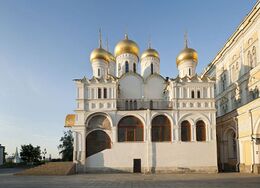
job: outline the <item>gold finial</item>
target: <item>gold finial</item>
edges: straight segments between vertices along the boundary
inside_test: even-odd
[[[101,27],[99,30],[99,48],[102,48],[102,38]]]
[[[188,48],[188,41],[187,30],[184,35],[184,44],[185,48]]]

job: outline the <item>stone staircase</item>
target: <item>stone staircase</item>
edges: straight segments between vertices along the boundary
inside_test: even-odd
[[[68,175],[75,174],[76,172],[76,165],[72,162],[48,162],[48,163],[32,168],[24,170],[24,171],[14,174],[17,175],[51,175],[55,176],[56,175]]]

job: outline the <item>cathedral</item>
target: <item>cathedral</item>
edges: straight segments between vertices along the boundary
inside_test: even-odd
[[[214,90],[215,79],[206,75],[200,76],[196,74],[196,67],[199,62],[197,52],[189,47],[186,40],[184,48],[176,58],[176,63],[179,73],[176,78],[163,77],[160,73],[160,54],[149,44],[147,49],[141,53],[137,43],[130,39],[127,35],[115,45],[114,54],[103,48],[100,33],[99,46],[91,52],[90,58],[93,74],[92,78],[74,79],[77,93],[75,114],[68,114],[64,125],[72,129],[74,136],[74,148],[73,159],[78,173],[103,171],[130,172],[148,173],[153,172],[201,172],[212,173],[217,172],[216,117]]]

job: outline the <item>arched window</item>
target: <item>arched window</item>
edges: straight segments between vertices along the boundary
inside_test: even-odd
[[[197,98],[200,98],[200,91],[197,91]]]
[[[129,64],[127,60],[125,63],[125,71],[126,73],[129,72]]]
[[[153,62],[151,65],[151,74],[155,73],[154,72]]]
[[[136,72],[136,63],[133,63],[133,72]]]
[[[137,109],[137,102],[138,101],[134,100],[134,109]]]
[[[181,141],[191,141],[191,128],[190,123],[186,120],[182,122],[181,125]]]
[[[150,105],[149,103],[150,109],[153,109],[153,102],[154,101],[150,100]]]
[[[130,101],[130,110],[134,109],[133,108],[133,103],[131,99]]]
[[[231,159],[236,159],[237,157],[237,142],[236,135],[234,131],[230,129],[227,133],[227,140],[228,158]]]
[[[101,71],[99,67],[98,69],[98,77],[102,76],[101,75]]]
[[[103,91],[103,96],[105,100],[107,97],[107,88],[104,88]]]
[[[152,142],[156,142],[171,141],[171,125],[170,121],[167,117],[163,115],[160,115],[153,118],[152,123],[152,128],[151,132]]]
[[[102,94],[101,88],[98,88],[98,99],[101,99],[102,97],[101,93]]]
[[[191,76],[191,68],[189,68],[189,76]]]
[[[252,68],[253,64],[252,66],[253,61],[252,56],[250,50],[249,50],[247,55],[248,63],[249,68]]]
[[[103,131],[99,130],[95,130],[89,134],[88,135],[86,139],[86,157],[88,157],[102,151],[106,149],[110,149],[111,147],[111,141],[108,135]]]
[[[205,123],[201,120],[197,122],[196,125],[196,140],[199,141],[206,141],[206,130]]]
[[[257,64],[257,59],[256,52],[256,48],[257,47],[253,46],[252,51],[253,59],[252,57],[253,61],[253,66],[254,68]]]
[[[143,125],[141,121],[137,118],[133,116],[126,116],[119,121],[118,126],[118,142],[125,142],[130,141],[128,142],[139,141],[143,141]]]
[[[191,98],[195,98],[195,94],[193,90],[191,92]]]

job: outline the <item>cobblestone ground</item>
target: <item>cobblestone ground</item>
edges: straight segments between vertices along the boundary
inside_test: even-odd
[[[141,174],[86,174],[67,176],[15,176],[10,172],[0,172],[0,188],[69,188],[94,188],[98,187],[105,188],[103,187],[114,188],[144,188],[148,187],[155,188],[162,188],[166,187],[177,188],[196,187],[200,188],[205,187],[207,188],[212,187],[219,187],[217,188],[226,187],[243,188],[260,187],[260,175],[246,174],[233,173],[211,174],[151,174],[147,175]]]

